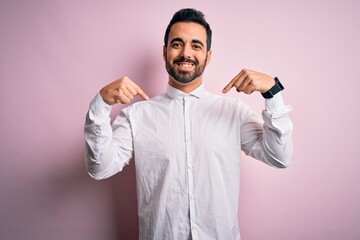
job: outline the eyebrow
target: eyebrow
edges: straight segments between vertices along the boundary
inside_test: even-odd
[[[179,42],[184,43],[183,39],[178,37],[177,38],[173,38],[170,43],[171,44],[174,42],[178,41]]]
[[[170,43],[171,44],[174,42],[178,41],[179,42],[184,43],[184,40],[181,38],[177,37],[177,38],[172,39]],[[200,44],[203,48],[204,46],[203,42],[197,39],[193,39],[192,42],[193,43]]]
[[[204,46],[203,42],[197,39],[192,40],[192,43],[195,43],[200,44],[203,48]]]

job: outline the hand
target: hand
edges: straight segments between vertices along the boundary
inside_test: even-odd
[[[148,100],[149,98],[142,89],[131,80],[127,77],[125,76],[111,83],[100,90],[100,94],[103,99],[107,104],[112,105],[118,103],[127,104],[131,102],[136,95],[138,95],[145,100]]]
[[[274,78],[262,73],[247,69],[244,69],[227,84],[223,90],[223,93],[227,93],[232,87],[235,87],[237,92],[243,92],[247,94],[251,94],[255,91],[260,91],[258,92],[264,93],[271,89],[275,84],[275,82]]]

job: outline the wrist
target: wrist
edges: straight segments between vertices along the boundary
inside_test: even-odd
[[[274,79],[275,83],[275,85],[274,85],[267,91],[263,93],[261,93],[262,95],[265,99],[269,99],[273,97],[276,94],[284,89],[284,88],[280,81],[276,76]]]

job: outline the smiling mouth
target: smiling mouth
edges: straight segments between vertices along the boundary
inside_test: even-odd
[[[189,68],[194,66],[194,64],[192,63],[184,62],[180,62],[175,64],[177,64],[177,65],[183,68]]]

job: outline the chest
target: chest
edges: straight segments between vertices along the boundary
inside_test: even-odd
[[[145,108],[140,111],[135,112],[131,117],[131,123],[133,134],[134,150],[164,153],[171,151],[172,154],[185,151],[187,147],[191,146],[195,151],[209,151],[210,148],[213,151],[225,151],[230,148],[240,147],[240,121],[237,115],[237,111],[233,107],[221,102],[202,102],[197,99],[189,99],[191,100],[175,101],[152,108]]]

